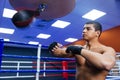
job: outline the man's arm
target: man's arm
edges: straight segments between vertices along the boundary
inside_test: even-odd
[[[95,52],[82,48],[82,46],[69,46],[66,48],[60,48],[59,46],[55,46],[52,50],[52,51],[54,55],[64,57],[68,56],[68,57],[72,55],[72,56],[77,55],[78,55],[82,56],[92,64],[97,67],[101,69],[103,69],[110,70],[115,64],[115,58],[116,54],[114,49],[110,47],[105,47],[102,54]]]
[[[110,47],[105,47],[101,49],[103,49],[102,52],[103,50],[102,54],[100,53],[94,52],[90,50],[85,49],[81,47],[74,46],[71,46],[67,47],[66,51],[67,53],[71,53],[75,55],[79,55],[82,56],[88,61],[95,66],[101,69],[103,69],[110,70],[115,64],[115,58],[116,54],[114,49]]]
[[[115,64],[115,58],[116,54],[114,49],[110,47],[105,48],[105,51],[103,53],[103,54],[98,53],[90,51],[91,50],[82,49],[81,52],[81,56],[83,56],[85,58],[95,66],[102,69],[110,70]]]

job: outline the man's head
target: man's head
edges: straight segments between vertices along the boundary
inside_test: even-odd
[[[98,37],[96,38],[100,37],[102,31],[102,27],[100,23],[99,22],[91,21],[86,23],[85,23],[83,31],[83,39],[86,39],[89,38],[87,39],[91,38],[89,39],[96,37]]]

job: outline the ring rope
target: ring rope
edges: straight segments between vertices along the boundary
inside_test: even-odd
[[[39,44],[31,44],[18,42],[8,41],[1,40],[0,42],[4,42],[6,44],[11,44],[24,45],[34,47],[38,47]],[[43,46],[40,46],[44,49],[48,49],[48,46],[41,45]]]
[[[36,64],[38,62],[32,61],[2,61],[2,63],[19,63],[17,62],[22,63],[30,64],[31,63]],[[63,62],[46,62],[46,64],[61,64]],[[76,61],[69,61],[66,63],[70,63],[68,64],[73,63]],[[44,64],[44,62],[40,62],[40,64]],[[115,66],[118,67],[120,66]]]
[[[0,70],[0,73],[10,72],[13,73],[19,72],[20,73],[36,73],[38,71],[36,70]],[[48,73],[51,72],[49,73],[53,72],[51,73],[56,72],[76,72],[76,70],[40,70],[39,73],[48,72]]]
[[[0,79],[4,79],[13,78],[32,78],[36,76],[32,75],[27,75],[25,76],[8,76],[0,77]],[[119,80],[120,78],[120,76],[107,76],[105,80]],[[52,75],[47,75],[47,77],[62,76],[61,74],[55,74],[57,75],[54,74]],[[68,75],[71,76],[76,76],[74,74],[70,74],[72,75]],[[40,77],[43,77],[43,75],[40,75]]]
[[[11,79],[16,78],[32,78],[36,76],[32,75],[27,75],[25,76],[6,76],[0,77],[0,79],[7,79],[10,78],[8,79],[13,78]],[[120,78],[120,76],[107,76],[105,80],[119,80]],[[46,77],[50,77],[59,76],[63,76],[60,74],[55,74],[57,75],[54,74],[52,75],[47,75]],[[74,74],[70,74],[69,76],[76,76]],[[40,77],[44,77],[43,75],[39,75]]]
[[[4,79],[9,78],[32,78],[36,76],[34,75],[27,75],[25,76],[4,76],[0,77],[1,78],[3,79],[4,77]],[[57,76],[55,77],[62,76],[62,74],[61,74],[47,74],[46,76],[42,75],[39,75],[39,77],[54,77]],[[71,76],[74,77],[76,75],[74,74],[70,74],[67,76]]]
[[[19,66],[19,68],[37,68],[37,66]],[[45,68],[48,68],[46,69],[51,68],[62,68],[62,66],[46,66]],[[17,66],[1,66],[1,68],[17,68]],[[75,68],[75,66],[69,66],[69,68]],[[45,66],[41,66],[40,68],[44,68],[44,67]]]
[[[62,58],[50,57],[40,57],[40,59],[45,60],[51,60],[64,61],[71,61],[69,60],[73,61],[76,59],[72,58]],[[35,56],[26,56],[14,55],[10,55],[2,54],[3,58],[4,57],[17,58],[22,58],[35,59],[39,59]]]

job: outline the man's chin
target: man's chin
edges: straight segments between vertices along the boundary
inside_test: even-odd
[[[82,39],[87,41],[89,39],[86,38],[84,38]]]

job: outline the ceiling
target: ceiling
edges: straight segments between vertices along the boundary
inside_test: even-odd
[[[11,34],[6,34],[0,33],[0,38],[10,39],[10,41],[14,42],[28,43],[30,41],[36,41],[45,46],[48,46],[51,42],[56,41],[64,45],[71,44],[70,42],[65,42],[64,40],[70,37],[79,39],[78,40],[78,41],[82,39],[81,33],[82,35],[82,29],[85,22],[90,21],[90,20],[82,18],[83,15],[93,9],[101,10],[102,11],[107,13],[106,15],[96,20],[96,21],[100,22],[103,26],[103,31],[107,31],[109,29],[115,28],[115,27],[120,25],[120,0],[86,0],[76,0],[74,9],[69,13],[63,16],[50,20],[43,20],[40,18],[36,18],[36,21],[32,22],[32,24],[26,28],[22,28],[22,29],[16,27],[12,22],[10,18],[2,17],[4,8],[13,9],[15,9],[10,5],[9,0],[1,0],[0,7],[0,27],[6,28],[15,29],[15,30],[14,34],[10,35]],[[56,20],[68,21],[66,22],[71,22],[71,24],[65,28],[61,29],[62,28],[56,28],[51,26]],[[40,39],[36,38],[37,35],[41,33],[50,34],[52,36],[47,39]],[[53,3],[54,5],[54,0],[52,0],[53,1],[52,5]],[[57,0],[55,1],[59,1],[61,0]],[[24,3],[20,3],[20,5],[22,4]]]

